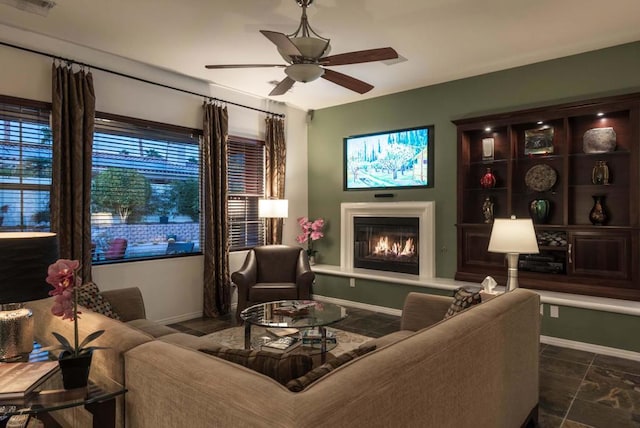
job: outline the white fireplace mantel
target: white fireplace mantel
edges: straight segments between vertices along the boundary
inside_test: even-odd
[[[341,203],[341,271],[349,271],[353,269],[354,247],[354,217],[411,217],[419,219],[419,276],[430,278],[434,276],[435,270],[435,201],[421,202],[401,202]]]

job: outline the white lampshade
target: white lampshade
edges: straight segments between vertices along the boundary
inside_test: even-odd
[[[488,250],[489,252],[502,253],[537,254],[539,250],[533,223],[531,219],[517,219],[513,215],[511,219],[495,219],[493,225]]]
[[[259,218],[288,218],[288,200],[284,199],[259,199],[258,214]]]

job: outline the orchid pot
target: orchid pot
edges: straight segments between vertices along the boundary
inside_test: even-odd
[[[65,389],[71,389],[85,387],[87,386],[88,382],[92,359],[92,351],[82,354],[78,356],[74,356],[67,351],[63,351],[60,355],[59,361],[58,361],[63,380],[63,385]]]

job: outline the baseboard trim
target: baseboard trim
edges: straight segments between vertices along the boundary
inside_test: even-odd
[[[196,312],[188,313],[172,317],[156,320],[155,321],[161,324],[166,325],[177,323],[194,319],[199,318],[203,316],[203,312],[201,311]]]
[[[322,301],[335,304],[347,306],[360,309],[368,310],[391,315],[397,316],[401,316],[402,310],[363,303],[330,297],[315,294],[311,297],[315,300]]]
[[[637,361],[640,361],[640,353],[616,348],[581,342],[548,336],[541,335],[540,342],[545,344],[567,348],[589,352]]]

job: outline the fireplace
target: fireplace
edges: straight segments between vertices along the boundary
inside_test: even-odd
[[[362,273],[378,271],[402,273],[432,278],[435,274],[435,201],[424,202],[393,202],[341,203],[341,259],[340,267],[342,271],[352,271],[356,269]]]
[[[418,255],[419,241],[419,219],[415,217],[354,217],[354,254],[353,259],[355,268],[362,268],[405,273],[419,275],[419,259]]]

